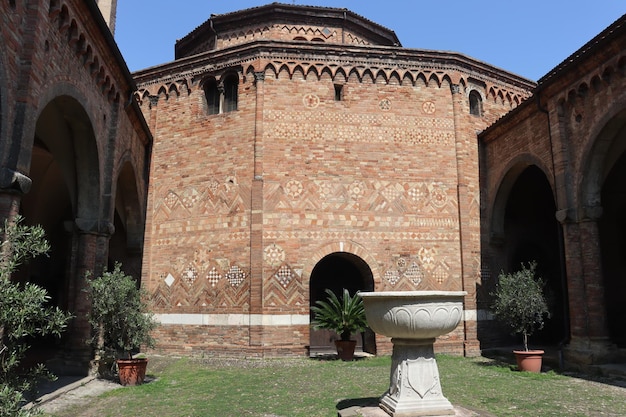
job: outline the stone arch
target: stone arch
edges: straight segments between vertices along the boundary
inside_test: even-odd
[[[312,255],[304,266],[302,274],[302,279],[309,282],[311,273],[317,262],[324,257],[329,254],[337,252],[349,252],[363,259],[372,271],[375,283],[381,284],[381,275],[378,267],[378,263],[375,259],[363,246],[351,241],[335,241],[319,247]]]
[[[99,209],[101,196],[100,155],[95,134],[93,119],[89,114],[87,102],[73,86],[62,85],[52,89],[49,93],[51,98],[42,100],[41,110],[37,116],[33,134],[34,142],[40,144],[57,159],[70,194],[73,212],[76,218],[93,220],[100,217]]]
[[[533,155],[525,153],[519,155],[508,163],[496,188],[497,190],[493,202],[490,202],[491,211],[490,228],[492,238],[499,240],[504,237],[504,213],[510,192],[515,182],[523,171],[530,166],[535,165],[545,173],[549,172],[540,160]]]
[[[308,264],[303,272],[303,278],[309,280],[309,298],[311,307],[318,301],[326,298],[325,290],[329,289],[339,296],[345,287],[352,294],[362,291],[374,291],[374,272],[369,265],[376,265],[371,258],[362,247],[351,242],[335,242],[326,245],[318,250],[311,259],[315,259],[315,264]],[[322,330],[310,330],[310,347],[312,353],[331,350],[334,342],[339,336],[333,332]],[[354,336],[357,340],[357,346],[367,352],[376,353],[375,334],[369,329],[359,337]]]
[[[582,154],[587,156],[581,165],[584,175],[578,193],[580,197],[580,205],[582,209],[600,206],[602,185],[609,171],[620,155],[626,148],[626,141],[619,139],[624,127],[626,116],[626,97],[615,102],[612,109],[598,123],[589,136],[594,139],[590,141]]]
[[[27,265],[18,279],[35,283],[46,289],[51,298],[51,304],[73,313],[76,317],[60,342],[52,345],[49,340],[34,340],[33,345],[37,354],[45,358],[72,353],[76,358],[76,368],[69,372],[85,372],[90,354],[88,346],[83,345],[89,328],[86,322],[87,303],[82,292],[85,271],[93,267],[96,248],[91,252],[80,240],[87,234],[105,234],[110,231],[101,220],[102,194],[99,152],[93,122],[87,110],[86,102],[72,86],[59,85],[47,92],[52,98],[44,96],[40,110],[35,119],[32,142],[24,141],[22,158],[27,158],[28,174],[32,182],[31,190],[21,197],[20,210],[27,224],[38,224],[42,226],[51,247],[49,257],[39,257]]]
[[[492,214],[492,224],[499,228],[500,241],[492,241],[497,247],[501,264],[499,268],[507,272],[519,269],[521,263],[536,261],[538,265],[538,273],[546,283],[546,292],[551,302],[551,319],[547,321],[544,329],[533,337],[537,343],[557,344],[569,336],[569,329],[567,283],[564,271],[564,256],[562,246],[562,231],[560,223],[556,219],[556,198],[546,170],[537,163],[531,163],[532,157],[524,160],[519,160],[508,170],[501,183]]]
[[[143,208],[140,199],[139,191],[141,188],[136,168],[132,163],[129,155],[125,154],[120,163],[115,184],[115,202],[112,216],[112,220],[115,230],[109,241],[109,269],[115,261],[122,263],[124,267],[124,271],[139,280],[141,276],[141,256],[142,252],[144,227],[142,219]]]
[[[620,110],[608,114],[606,119],[601,122],[599,132],[592,136],[593,140],[589,148],[588,158],[584,166],[583,175],[581,215],[592,220],[597,220],[602,270],[602,278],[605,291],[605,310],[609,335],[611,342],[622,348],[626,347],[626,336],[623,331],[623,324],[626,319],[626,307],[624,301],[626,297],[626,265],[623,255],[626,250],[626,221],[624,217],[626,210],[626,199],[623,190],[626,179],[626,106],[622,101]]]

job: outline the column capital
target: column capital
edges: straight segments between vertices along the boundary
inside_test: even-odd
[[[592,206],[584,206],[577,210],[572,208],[567,208],[555,211],[555,218],[562,224],[571,223],[596,222],[601,219],[603,212],[602,206],[598,205]]]
[[[115,231],[115,227],[111,221],[105,220],[94,219],[80,218],[76,218],[74,223],[78,231],[83,233],[109,236],[113,235]]]
[[[461,92],[461,88],[459,84],[451,84],[451,86],[450,86],[452,94],[460,94]]]
[[[32,180],[27,176],[10,168],[2,167],[0,170],[0,189],[5,190],[10,190],[19,192],[25,194],[29,192],[32,185]]]

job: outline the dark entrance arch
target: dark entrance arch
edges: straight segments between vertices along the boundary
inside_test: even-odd
[[[32,180],[32,188],[21,198],[20,213],[28,225],[42,225],[51,248],[48,257],[39,257],[23,267],[16,279],[37,283],[49,292],[51,304],[76,315],[61,340],[50,338],[33,341],[31,352],[40,361],[75,354],[77,367],[61,365],[57,370],[55,364],[48,366],[57,373],[73,373],[82,374],[87,371],[87,361],[81,362],[90,350],[85,341],[86,317],[82,314],[77,314],[79,299],[84,298],[79,282],[83,277],[77,277],[78,234],[76,224],[76,218],[97,219],[100,197],[100,179],[96,139],[90,118],[81,103],[71,96],[62,95],[56,97],[45,106],[36,120],[35,135],[30,155],[29,175]]]
[[[507,271],[519,270],[521,263],[536,261],[538,274],[546,283],[546,294],[550,303],[551,318],[547,320],[544,329],[533,336],[532,343],[553,344],[561,342],[569,335],[567,296],[567,284],[563,273],[562,238],[561,226],[555,218],[556,207],[551,187],[543,171],[534,165],[524,168],[512,187],[506,205],[504,220],[504,232],[507,250]]]
[[[374,283],[372,271],[364,260],[353,254],[345,252],[335,252],[324,257],[316,264],[311,273],[310,284],[310,302],[312,307],[318,300],[326,299],[325,289],[331,289],[335,294],[341,295],[345,287],[352,295],[359,291],[374,291]],[[334,341],[340,337],[333,332],[325,330],[310,330],[310,349],[312,354],[327,351],[334,350]],[[374,333],[368,329],[361,338],[356,334],[357,348],[369,353],[376,353]]]
[[[606,296],[606,309],[609,334],[612,342],[621,348],[626,348],[626,332],[624,332],[624,323],[626,319],[626,219],[626,192],[624,188],[626,181],[626,152],[623,152],[610,171],[603,184],[601,195],[603,214],[599,222],[599,227],[604,281]]]

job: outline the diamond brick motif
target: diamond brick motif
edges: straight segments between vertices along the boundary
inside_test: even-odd
[[[283,265],[278,271],[275,275],[275,277],[283,287],[284,288],[288,288],[286,287],[290,284],[294,277],[292,272],[290,268],[285,265]]]
[[[169,287],[173,286],[171,285],[175,282],[175,278],[171,275],[173,274],[168,273],[168,274],[164,280],[166,284]]]
[[[416,286],[420,284],[424,276],[424,274],[422,270],[417,263],[413,262],[407,270],[404,275],[407,278]]]
[[[221,276],[214,266],[207,274],[207,279],[211,286],[214,287],[216,286],[221,278]]]
[[[400,277],[397,271],[391,271],[389,270],[385,272],[385,278],[393,287],[400,279]]]
[[[226,275],[226,278],[233,287],[237,287],[242,284],[245,280],[245,273],[239,267],[235,265],[236,266],[232,266]]]

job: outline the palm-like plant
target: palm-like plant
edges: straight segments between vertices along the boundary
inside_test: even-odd
[[[325,290],[328,296],[326,300],[320,300],[316,301],[316,305],[311,307],[314,317],[312,324],[315,329],[327,329],[337,332],[344,341],[350,340],[351,334],[365,330],[367,325],[364,306],[362,298],[357,293],[352,297],[347,289],[343,289],[343,295],[340,299],[330,288]]]

